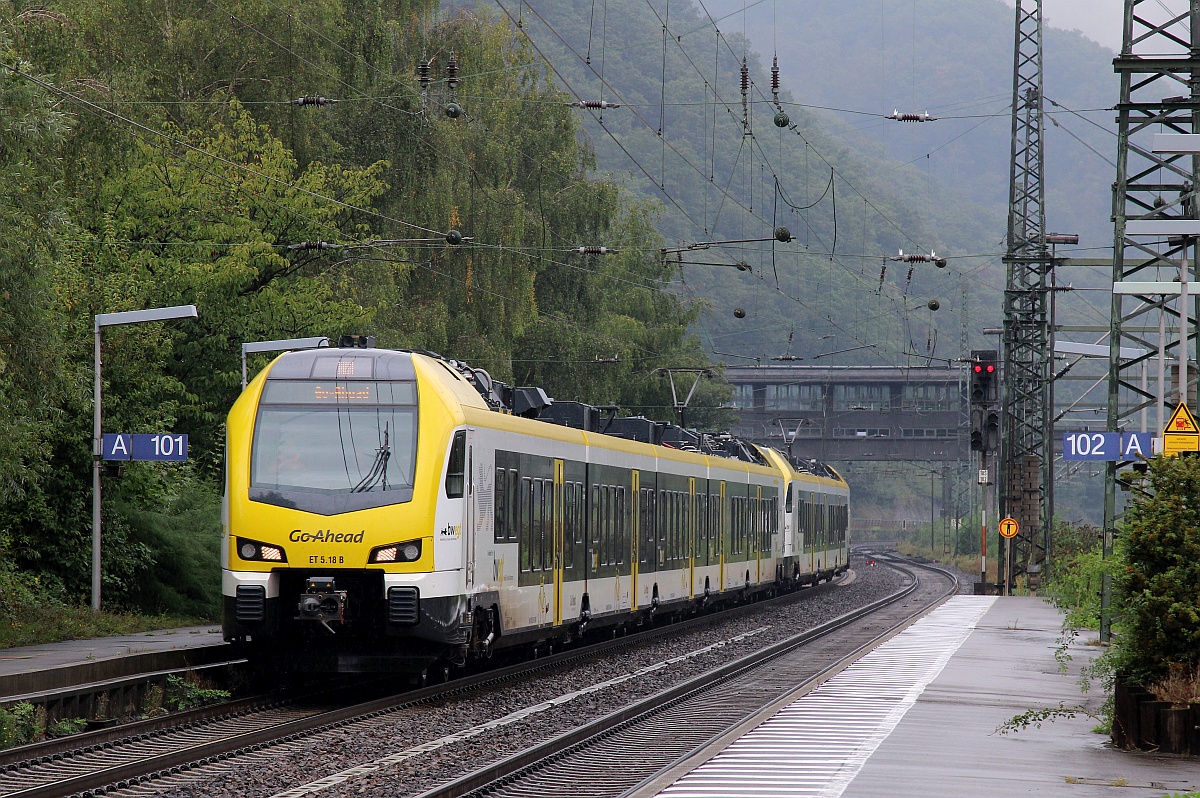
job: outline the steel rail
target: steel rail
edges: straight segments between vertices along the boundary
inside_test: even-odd
[[[535,771],[598,740],[635,724],[665,709],[701,695],[805,645],[846,627],[852,623],[906,598],[918,589],[919,581],[913,572],[893,562],[893,567],[912,576],[913,582],[901,591],[701,675],[523,751],[420,794],[415,798],[458,798],[462,796],[487,794],[488,790]],[[956,592],[959,582],[954,575],[940,568],[917,565],[940,573],[951,581],[947,591],[824,668],[815,676],[797,685],[792,692],[819,681],[851,659],[859,655]],[[729,729],[722,729],[715,737],[726,734]]]
[[[760,608],[804,598],[812,593],[797,590],[613,639],[459,678],[442,683],[245,732],[231,734],[199,744],[182,745],[168,752],[134,757],[126,762],[58,779],[51,783],[10,791],[3,790],[3,772],[0,772],[0,798],[63,798],[75,795],[100,795],[112,788],[123,788],[320,733],[361,720],[507,682],[552,669],[727,620]],[[195,730],[198,724],[194,720],[149,732],[138,724],[105,731],[117,732],[117,737],[91,742],[84,748],[33,755],[32,746],[26,746],[24,764],[42,764],[108,749],[117,752],[120,744],[138,742],[154,736],[164,736],[177,729]],[[221,719],[229,712],[213,706],[210,718]],[[828,588],[816,587],[822,593]]]

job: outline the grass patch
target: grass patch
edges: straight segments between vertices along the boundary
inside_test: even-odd
[[[91,612],[89,607],[70,604],[37,576],[0,565],[0,648],[4,648],[124,634],[212,623],[211,619],[165,614],[148,615],[117,612]]]
[[[185,711],[228,700],[231,694],[226,690],[214,688],[211,684],[194,673],[190,672],[184,677],[171,675],[167,676],[164,704],[170,711]]]

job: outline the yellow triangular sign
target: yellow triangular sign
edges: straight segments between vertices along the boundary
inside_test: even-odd
[[[1195,418],[1184,403],[1180,403],[1171,416],[1164,430],[1165,435],[1175,434],[1190,435],[1199,435],[1200,431]]]

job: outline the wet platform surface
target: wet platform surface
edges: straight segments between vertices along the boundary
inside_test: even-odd
[[[1065,673],[1054,656],[1062,634],[1060,612],[1039,598],[957,596],[816,689],[780,708],[667,774],[641,796],[661,795],[665,798],[753,798],[808,796],[859,798],[985,795],[994,798],[1025,795],[1158,797],[1200,789],[1200,759],[1111,749],[1107,735],[1093,733],[1097,721],[1084,713],[1001,735],[997,729],[1015,716],[1032,709],[1080,706],[1098,715],[1103,695],[1080,692],[1079,671],[1101,651],[1084,634],[1072,641]]]

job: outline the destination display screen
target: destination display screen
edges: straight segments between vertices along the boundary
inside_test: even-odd
[[[268,380],[261,400],[263,404],[312,405],[416,405],[416,382],[382,381],[330,381]]]

